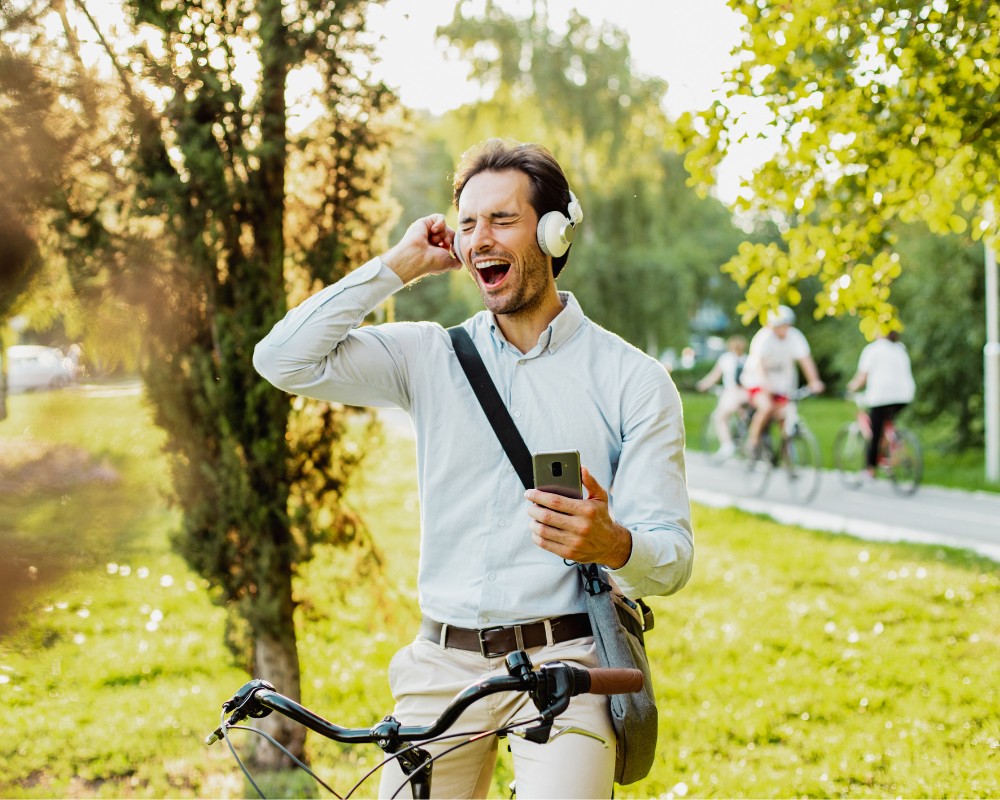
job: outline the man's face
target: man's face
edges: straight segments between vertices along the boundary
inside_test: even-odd
[[[783,339],[786,337],[791,326],[789,325],[778,325],[773,327],[773,331],[779,339]]]
[[[550,281],[554,281],[549,260],[538,247],[536,236],[538,217],[529,201],[530,185],[528,176],[518,170],[501,172],[482,172],[470,179],[460,195],[458,214],[463,256],[489,310],[496,315],[506,315],[529,309],[542,298]]]

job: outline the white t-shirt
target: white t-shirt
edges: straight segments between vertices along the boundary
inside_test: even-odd
[[[730,351],[726,351],[718,358],[716,366],[722,371],[722,385],[725,390],[729,390],[738,386],[737,379],[737,374],[741,365],[746,362],[746,357],[741,357],[736,355]]]
[[[748,388],[762,387],[774,394],[789,395],[795,391],[798,386],[797,361],[810,355],[810,349],[807,341],[803,334],[795,328],[790,328],[783,339],[778,337],[770,327],[764,327],[754,336],[750,344],[748,358],[741,376],[741,383]]]
[[[910,362],[905,346],[899,342],[893,342],[888,339],[879,339],[865,347],[860,357],[858,371],[866,373],[865,402],[869,407],[911,402],[915,394],[915,385],[912,375]]]

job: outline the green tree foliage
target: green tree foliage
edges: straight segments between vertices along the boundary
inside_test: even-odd
[[[37,240],[30,228],[46,200],[55,194],[65,163],[88,122],[93,122],[91,103],[84,110],[89,119],[58,104],[60,94],[82,94],[79,81],[60,81],[62,75],[49,73],[38,44],[38,7],[17,8],[5,0],[0,5],[0,172],[4,177],[0,184],[0,321],[7,316],[41,269]],[[21,36],[27,41],[19,50],[7,43]]]
[[[701,114],[683,119],[679,146],[689,149],[686,162],[703,192],[712,181],[712,168],[749,134],[745,113],[754,103],[765,103],[773,118],[763,133],[780,141],[780,151],[749,180],[751,198],[737,205],[781,219],[784,246],[746,244],[725,268],[746,290],[743,318],[756,316],[783,298],[798,303],[800,281],[815,275],[821,282],[816,314],[831,316],[854,310],[867,337],[902,326],[889,299],[889,286],[901,271],[893,233],[896,223],[923,222],[934,234],[964,233],[971,223],[972,238],[996,235],[995,220],[983,216],[986,200],[1000,201],[998,139],[994,118],[1000,89],[1000,5],[978,0],[805,0],[792,4],[775,0],[730,0],[729,5],[746,17],[743,40],[735,51],[739,63],[725,75],[725,95]]]
[[[918,419],[936,423],[952,432],[946,445],[959,450],[983,442],[984,384],[983,349],[986,341],[985,318],[985,276],[982,247],[973,243],[968,235],[935,236],[920,224],[900,229],[898,247],[902,263],[907,267],[894,286],[894,297],[907,324],[902,338],[909,350],[918,391],[910,413]]]
[[[110,192],[107,178],[110,158],[118,145],[114,125],[122,114],[115,92],[81,61],[78,38],[64,2],[14,4],[0,1],[0,175],[4,176],[0,184],[0,321],[14,313],[26,313],[35,327],[45,329],[61,316],[73,335],[79,335],[83,324],[80,305],[67,301],[71,295],[57,234],[67,219],[64,212],[82,195],[93,191]],[[115,323],[109,309],[96,305],[90,308],[91,317],[104,319],[92,328],[116,335],[119,342],[134,344],[136,339]],[[43,22],[47,21],[62,41],[62,47],[53,48]]]
[[[392,150],[392,195],[402,208],[399,219],[390,236],[391,242],[399,241],[411,221],[430,214],[447,212],[452,201],[451,181],[455,170],[455,162],[442,133],[444,123],[425,114],[413,113],[407,132],[397,140]],[[396,318],[402,320],[434,320],[447,327],[458,324],[483,307],[476,287],[464,272],[450,272],[443,276],[412,283],[393,297]]]
[[[497,135],[544,143],[560,160],[584,208],[586,218],[560,286],[574,292],[591,317],[638,346],[652,350],[687,343],[690,319],[703,299],[719,289],[713,279],[720,265],[733,254],[740,239],[725,208],[713,199],[700,199],[686,184],[687,176],[680,158],[663,150],[663,141],[671,125],[660,105],[667,87],[662,80],[639,76],[631,69],[627,35],[614,25],[596,25],[577,13],[570,14],[566,35],[553,32],[541,3],[526,17],[516,17],[488,1],[481,15],[469,16],[461,3],[451,23],[439,30],[471,64],[473,78],[481,83],[489,98],[447,114],[439,128],[454,159],[473,143]]]
[[[985,276],[982,263],[982,246],[972,241],[968,234],[936,235],[920,223],[894,226],[900,260],[907,267],[893,284],[893,297],[900,317],[907,325],[901,336],[910,356],[918,394],[906,412],[911,420],[930,424],[925,445],[933,438],[945,450],[957,450],[983,444],[983,347],[985,343]],[[797,326],[806,334],[821,373],[832,388],[841,390],[856,371],[861,350],[867,343],[852,316],[815,318],[816,303],[813,296],[821,291],[821,280],[815,276],[803,280]]]
[[[255,674],[268,677],[286,696],[300,697],[292,577],[318,541],[345,544],[365,539],[361,523],[341,502],[343,491],[364,450],[343,440],[346,410],[330,404],[290,399],[259,378],[252,364],[253,348],[293,304],[383,247],[390,213],[382,182],[392,94],[357,70],[372,52],[364,37],[365,1],[306,0],[293,6],[274,0],[221,3],[211,0],[127,0],[119,38],[107,39],[82,0],[74,5],[98,35],[115,72],[122,113],[100,182],[87,184],[55,207],[54,224],[74,288],[84,299],[114,300],[131,326],[145,332],[141,368],[158,424],[167,432],[174,493],[184,517],[174,545],[212,585],[215,599],[233,612],[232,641],[248,645],[246,655]],[[308,73],[319,82],[322,113],[300,136],[290,135],[286,91],[293,72]],[[305,730],[275,714],[261,724],[302,758]],[[275,748],[260,748],[257,760],[266,767],[283,763]],[[239,70],[249,62],[259,69],[251,81]]]

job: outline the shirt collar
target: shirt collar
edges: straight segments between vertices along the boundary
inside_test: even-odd
[[[559,291],[558,295],[563,308],[540,335],[536,347],[522,356],[527,358],[539,355],[548,347],[550,353],[553,353],[573,336],[584,320],[584,315],[578,302],[570,292]],[[510,346],[496,322],[496,316],[488,312],[489,316],[490,331],[501,346]]]

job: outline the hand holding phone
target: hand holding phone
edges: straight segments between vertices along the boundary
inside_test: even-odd
[[[586,471],[581,469],[579,453],[575,451],[554,453],[538,453],[533,456],[533,469],[536,488],[525,492],[525,498],[531,502],[527,510],[532,538],[536,545],[565,559],[582,563],[599,563],[617,570],[627,563],[631,555],[632,537],[628,529],[614,521],[610,512],[607,491]],[[583,498],[583,487],[587,488],[587,498]]]

